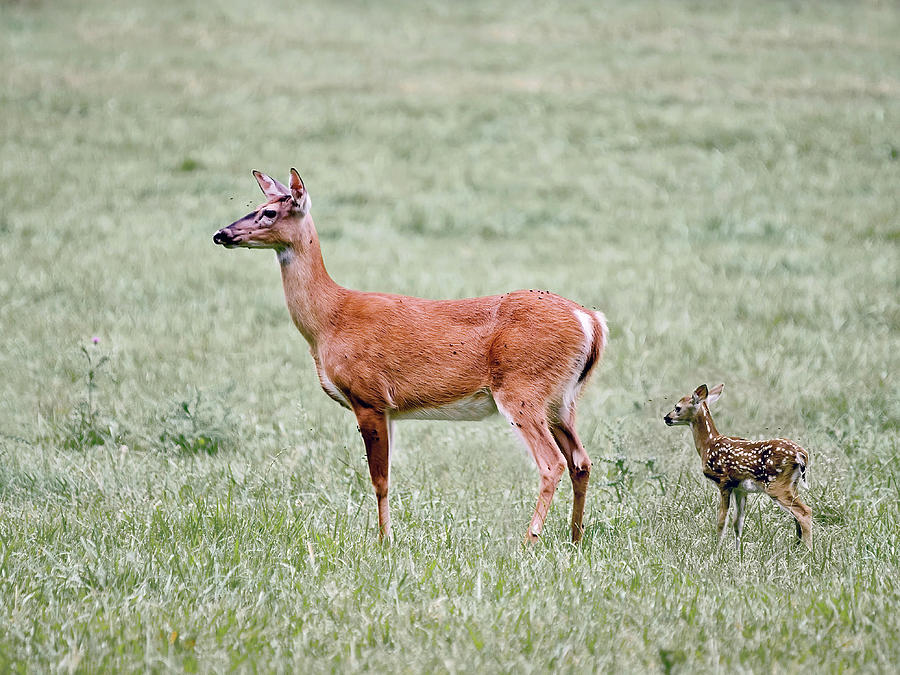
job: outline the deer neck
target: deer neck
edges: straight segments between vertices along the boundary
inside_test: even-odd
[[[712,418],[706,403],[702,403],[699,411],[691,423],[691,427],[696,448],[702,460],[705,462],[709,451],[713,442],[719,435]]]
[[[297,235],[290,245],[278,250],[277,255],[280,265],[286,303],[293,322],[311,346],[315,345],[326,328],[332,323],[342,296],[346,291],[332,280],[325,267],[317,234],[311,216],[306,215]]]

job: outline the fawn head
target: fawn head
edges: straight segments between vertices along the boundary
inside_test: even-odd
[[[668,426],[681,425],[689,425],[696,417],[704,403],[711,406],[721,395],[724,388],[724,382],[709,391],[706,384],[700,385],[693,393],[683,397],[678,401],[673,410],[664,417],[664,421]]]
[[[240,247],[251,248],[266,248],[279,250],[289,247],[301,234],[310,206],[310,198],[296,169],[291,169],[290,189],[278,181],[258,171],[252,171],[267,200],[254,211],[216,232],[213,238],[214,243],[230,248]]]

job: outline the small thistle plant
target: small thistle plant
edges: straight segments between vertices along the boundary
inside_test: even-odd
[[[82,449],[92,446],[103,445],[106,439],[99,424],[97,408],[95,404],[95,392],[98,387],[97,383],[100,372],[109,359],[107,355],[98,355],[95,348],[100,344],[100,337],[94,336],[91,340],[91,346],[82,346],[80,350],[87,363],[87,370],[85,375],[86,391],[85,399],[78,406],[76,415],[67,431],[64,445],[69,448],[76,449]]]

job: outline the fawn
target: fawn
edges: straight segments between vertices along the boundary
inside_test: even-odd
[[[390,294],[362,292],[338,286],[327,273],[310,210],[310,197],[296,169],[290,169],[290,188],[260,172],[253,173],[267,200],[249,214],[216,232],[212,241],[227,248],[242,247],[275,250],[280,265],[285,298],[293,322],[308,343],[323,391],[354,414],[364,443],[369,470],[376,496],[380,538],[391,537],[388,493],[393,420],[401,419],[479,420],[499,411],[531,452],[540,474],[539,496],[525,539],[532,540],[539,537],[560,477],[568,469],[574,492],[571,523],[572,541],[580,541],[591,462],[575,430],[576,402],[605,348],[608,332],[604,315],[549,292],[523,290],[487,297],[440,301]]]
[[[719,435],[709,411],[709,406],[721,396],[725,384],[718,385],[710,391],[704,383],[691,394],[680,399],[673,410],[663,418],[667,426],[690,425],[693,433],[694,442],[702,462],[704,475],[717,485],[720,491],[717,525],[720,542],[723,536],[731,495],[735,501],[734,531],[737,539],[741,537],[743,526],[746,494],[757,492],[765,493],[794,518],[798,538],[811,547],[811,509],[797,496],[797,483],[807,487],[806,472],[809,459],[807,451],[790,440],[782,439],[755,441]]]

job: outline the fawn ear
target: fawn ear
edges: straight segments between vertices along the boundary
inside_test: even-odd
[[[297,210],[303,215],[306,215],[309,211],[311,203],[308,193],[302,180],[296,169],[292,167],[291,172],[290,187],[290,192]]]
[[[252,172],[265,196],[271,200],[289,194],[287,187],[269,176],[255,170]]]
[[[707,398],[708,394],[708,389],[706,384],[702,384],[693,392],[692,397],[692,401],[694,405],[695,405]]]
[[[707,405],[711,405],[717,401],[721,395],[723,391],[724,387],[724,382],[710,390],[707,399]]]

